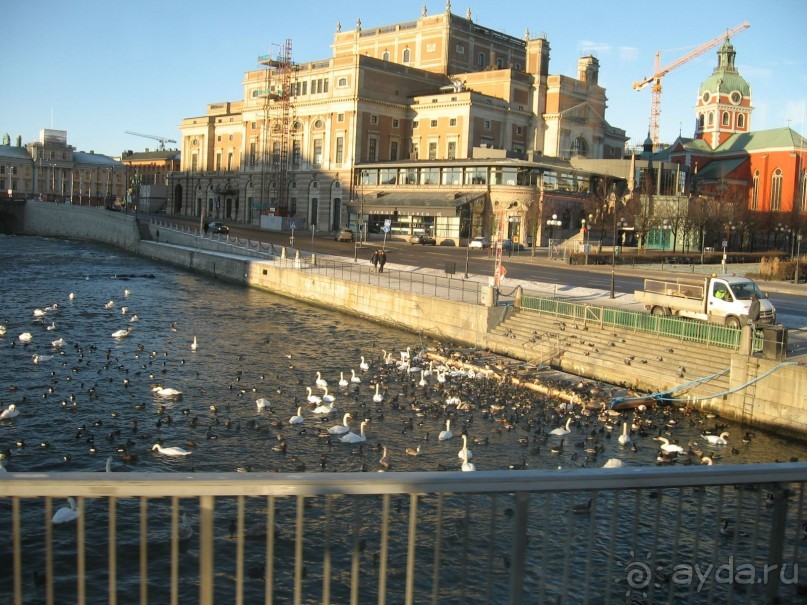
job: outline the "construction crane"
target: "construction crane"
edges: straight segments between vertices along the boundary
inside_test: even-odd
[[[647,85],[652,83],[651,96],[651,108],[649,134],[655,150],[660,146],[659,136],[661,105],[661,78],[672,70],[700,55],[736,34],[751,26],[747,21],[729,30],[717,37],[701,45],[687,54],[661,69],[660,62],[660,50],[656,54],[653,75],[633,84],[633,88],[638,91],[643,90]]]
[[[153,139],[159,141],[159,149],[163,152],[165,149],[165,143],[175,143],[178,141],[164,137],[139,133],[130,131],[125,131],[126,134],[148,138]]]

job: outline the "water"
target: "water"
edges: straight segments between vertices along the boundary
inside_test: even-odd
[[[530,468],[600,466],[611,457],[630,465],[656,465],[659,444],[652,438],[661,433],[691,449],[711,454],[717,464],[807,459],[807,446],[758,430],[744,442],[745,428],[693,412],[685,414],[671,407],[623,417],[643,426],[631,436],[636,450],[616,443],[623,418],[606,427],[597,417],[577,416],[560,454],[551,453],[560,440],[545,433],[564,424],[568,414],[541,395],[480,379],[449,379],[443,388],[432,375],[427,388],[419,387],[420,373],[405,374],[381,363],[383,353],[444,346],[419,336],[330,311],[324,299],[321,309],[260,291],[229,285],[95,244],[33,237],[0,236],[0,321],[8,330],[0,339],[0,401],[4,410],[13,403],[21,413],[14,419],[0,421],[0,448],[11,471],[61,472],[102,470],[111,455],[113,471],[185,472],[208,471],[341,472],[379,469],[380,447],[386,445],[392,471],[459,470],[460,433],[465,430],[477,470],[505,469],[525,464]],[[351,428],[358,433],[358,421],[368,419],[366,444],[350,445],[321,437],[321,430],[341,422],[344,412],[352,413]],[[306,400],[308,386],[321,395],[315,384],[317,371],[327,381],[337,410],[324,419],[313,414]],[[728,446],[709,446],[700,434],[719,427],[730,433]],[[150,448],[158,442],[192,451],[187,457],[160,456]],[[41,522],[30,526],[31,556],[41,557]],[[157,384],[182,391],[181,399],[161,399],[151,389]],[[449,395],[456,395],[471,408],[458,411],[444,404]],[[56,531],[56,549],[69,548],[72,536]],[[339,388],[340,373],[348,380],[353,369],[362,383]],[[122,535],[120,549],[135,551],[137,538]],[[610,542],[607,528],[592,545],[606,551]],[[304,424],[291,427],[287,421],[303,407]],[[438,441],[448,418],[455,438]],[[384,401],[373,402],[376,381],[383,386]],[[255,400],[262,397],[270,401],[269,410],[258,411]],[[136,594],[136,580],[122,582],[123,590]],[[432,505],[423,505],[424,523],[429,524]],[[404,449],[422,447],[420,456],[406,455]],[[32,334],[27,345],[17,338],[23,331]],[[486,515],[488,506],[476,503],[472,509]],[[115,339],[112,332],[130,329],[128,336]],[[507,572],[497,569],[502,585],[507,586]],[[468,513],[455,501],[457,519]],[[698,463],[697,452],[681,457]],[[366,372],[360,369],[361,357],[371,366]],[[3,551],[3,568],[9,569],[8,553]],[[558,536],[545,525],[546,539]],[[286,453],[275,451],[283,440]]]

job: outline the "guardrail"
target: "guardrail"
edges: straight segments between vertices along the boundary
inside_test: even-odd
[[[708,322],[702,322],[667,316],[659,316],[622,309],[535,296],[525,294],[522,298],[521,308],[557,316],[576,321],[586,322],[640,332],[645,332],[681,340],[734,349],[739,349],[741,340],[741,330]],[[754,334],[753,351],[762,350],[763,336],[758,329]]]
[[[614,602],[743,603],[792,602],[803,588],[807,543],[805,484],[807,463],[521,471],[409,473],[196,474],[96,473],[6,473],[1,480],[0,523],[3,532],[0,601],[7,603],[39,602],[176,603],[196,602],[369,603],[610,603]],[[56,498],[77,497],[70,521],[54,525]]]

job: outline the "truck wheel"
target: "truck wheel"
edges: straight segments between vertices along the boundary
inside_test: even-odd
[[[733,316],[728,316],[725,320],[725,325],[730,328],[739,329],[740,327],[740,321],[737,317]]]
[[[652,315],[659,316],[663,316],[667,315],[665,308],[660,306],[653,306],[651,312]]]

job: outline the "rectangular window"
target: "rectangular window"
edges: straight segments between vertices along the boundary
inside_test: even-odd
[[[221,159],[222,161],[221,153],[217,153],[216,155],[215,166],[215,170],[217,171],[221,171]]]
[[[477,61],[478,67],[484,67],[485,65],[485,57],[484,53],[479,53],[478,56]]]
[[[397,119],[393,119],[392,122],[392,127],[394,128],[398,128],[399,126],[399,120]]]
[[[393,140],[390,144],[390,160],[395,162],[398,158],[398,142]]]
[[[335,163],[339,164],[343,163],[344,145],[344,137],[340,136],[336,138]]]
[[[322,161],[322,150],[323,142],[321,139],[317,139],[314,141],[313,154],[313,162],[315,168],[320,168]]]
[[[452,160],[456,159],[456,142],[454,141],[450,141],[448,142],[447,153],[447,159]]]
[[[491,128],[491,121],[489,120],[484,120],[483,125],[484,130],[490,130]]]
[[[337,115],[337,122],[344,122],[345,120],[345,115],[344,113],[340,113],[338,114]]]
[[[292,217],[296,216],[297,208],[297,201],[296,197],[291,197],[289,203],[289,213]]]
[[[375,162],[377,155],[377,139],[372,138],[369,139],[368,152],[368,162]]]
[[[373,125],[377,125],[378,123],[378,116],[376,115],[371,115],[370,118],[370,123]]]
[[[431,141],[433,142],[429,142],[428,153],[428,158],[429,160],[433,160],[437,159],[437,142],[435,141]]]
[[[419,159],[419,144],[417,143],[413,143],[412,146],[411,156],[410,159]]]
[[[252,141],[250,143],[248,161],[250,166],[255,166],[256,160],[256,142]]]
[[[303,81],[302,84],[302,93],[301,93],[303,96],[307,94],[307,81]]]
[[[317,82],[317,94],[321,94],[323,91],[323,81],[322,79],[318,79]]]
[[[432,128],[436,128],[438,124],[438,122],[436,119],[432,119],[430,122],[430,127]]]
[[[280,142],[273,142],[272,157],[271,159],[273,166],[278,166],[280,162]]]
[[[328,89],[329,83],[328,77],[323,80],[323,91],[324,93],[328,93]]]
[[[523,133],[523,127],[521,126],[517,126],[516,129],[516,134],[518,135],[522,135]]]
[[[227,170],[230,171],[233,169],[233,152],[228,152],[227,161]]]
[[[312,226],[316,226],[318,222],[318,198],[312,198],[311,200],[310,223]]]
[[[449,126],[454,127],[457,125],[457,119],[455,118],[451,118],[449,121]]]
[[[418,128],[419,122],[416,120],[414,120],[412,124],[413,128]]]
[[[301,145],[299,140],[293,141],[292,156],[292,160],[293,166],[299,168],[301,163]]]

